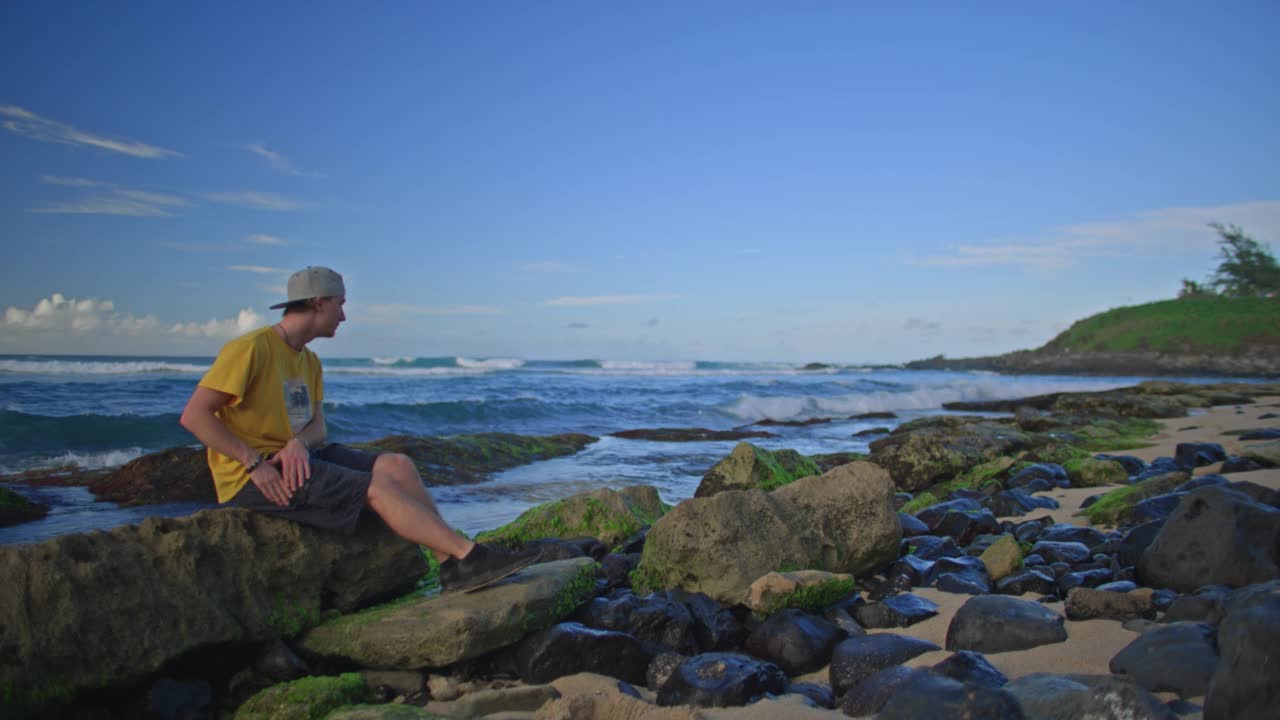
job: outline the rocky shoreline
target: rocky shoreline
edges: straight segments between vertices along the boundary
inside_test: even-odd
[[[902,367],[913,370],[947,370],[964,371],[981,370],[1012,374],[1047,374],[1133,376],[1191,376],[1280,378],[1280,356],[1274,347],[1260,346],[1229,354],[1176,353],[1147,351],[1074,353],[1050,350],[1022,350],[1001,355],[969,358],[946,358],[942,356],[908,362]]]
[[[0,551],[0,717],[649,718],[857,717],[904,718],[1264,718],[1280,706],[1280,420],[1280,385],[1145,383],[1106,393],[1067,393],[979,408],[1010,416],[941,416],[905,423],[872,443],[868,457],[814,458],[742,444],[707,473],[695,497],[668,508],[649,487],[593,491],[535,508],[481,540],[543,547],[543,562],[476,594],[440,596],[426,556],[368,516],[354,539],[337,538],[243,511],[219,509]]]

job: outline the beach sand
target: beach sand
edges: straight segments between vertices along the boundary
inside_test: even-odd
[[[1121,622],[1099,619],[1086,621],[1066,621],[1067,641],[1022,651],[986,654],[987,659],[1010,680],[1037,672],[1109,674],[1109,661],[1139,634],[1123,629]],[[1253,404],[1214,407],[1194,416],[1161,420],[1162,429],[1148,447],[1111,453],[1132,455],[1149,462],[1157,457],[1174,455],[1177,444],[1187,442],[1211,442],[1221,444],[1229,455],[1239,453],[1243,444],[1233,435],[1223,435],[1227,431],[1280,427],[1280,418],[1260,420],[1258,416],[1268,412],[1280,413],[1280,397],[1266,397]],[[972,596],[947,593],[931,588],[916,588],[912,592],[939,605],[938,615],[910,627],[868,631],[896,633],[927,640],[945,649],[946,632],[955,613]],[[1058,522],[1088,526],[1088,519],[1077,514],[1084,499],[1107,491],[1109,487],[1062,489],[1044,493],[1061,503],[1061,509],[1037,511],[1024,517],[1052,516]],[[1226,476],[1232,481],[1248,480],[1280,491],[1280,467]],[[951,655],[946,649],[926,653],[905,664],[911,667],[928,667]],[[826,682],[829,677],[829,667],[798,679]],[[1195,476],[1219,471],[1220,463],[1196,469]],[[1065,615],[1062,601],[1045,606]],[[1188,698],[1190,703],[1201,707],[1204,698]],[[1023,599],[1035,600],[1037,596],[1028,593]],[[1171,699],[1172,695],[1156,694],[1163,699]],[[1180,717],[1196,718],[1195,712]]]

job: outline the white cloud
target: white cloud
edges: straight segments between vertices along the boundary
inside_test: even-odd
[[[242,308],[235,318],[221,320],[211,319],[203,323],[191,322],[175,324],[169,328],[168,332],[172,334],[198,338],[225,339],[233,338],[263,325],[265,321],[262,315],[248,308]]]
[[[1218,206],[1168,208],[1141,212],[1120,220],[1082,223],[1051,229],[1036,237],[976,245],[958,245],[949,253],[926,257],[918,261],[923,264],[949,266],[1017,266],[1046,269],[1070,267],[1083,257],[1140,255],[1144,253],[1202,253],[1215,248],[1218,237],[1208,226],[1212,221],[1239,225],[1254,237],[1264,242],[1280,237],[1280,200]]]
[[[190,201],[178,196],[120,187],[108,182],[82,178],[42,175],[41,180],[55,185],[85,189],[94,188],[96,192],[71,201],[60,202],[37,208],[30,208],[29,212],[41,214],[96,214],[146,217],[167,216],[171,214],[166,208],[191,206]]]
[[[324,177],[321,173],[310,171],[303,171],[298,169],[284,156],[267,148],[261,143],[245,145],[245,149],[265,159],[271,168],[282,173],[295,176],[310,177]]]
[[[525,264],[521,267],[522,271],[540,273],[555,273],[576,272],[577,268],[570,264],[558,261],[537,261]]]
[[[139,316],[117,312],[113,302],[108,300],[70,298],[55,292],[50,297],[39,300],[30,310],[12,306],[6,308],[0,327],[15,331],[59,331],[77,334],[104,329],[112,334],[141,335],[154,331],[159,323],[153,315]]]
[[[255,209],[277,211],[290,211],[303,209],[308,206],[304,201],[275,194],[255,191],[230,191],[222,192],[200,193],[201,197],[212,202],[233,205]]]
[[[228,267],[229,270],[241,272],[247,272],[259,274],[284,274],[290,271],[282,269],[267,266],[249,265],[233,265]]]
[[[249,244],[273,246],[283,246],[289,244],[286,240],[276,236],[265,234],[251,234],[243,238],[244,242]]]
[[[543,305],[576,307],[583,306],[633,304],[641,304],[669,299],[676,297],[671,295],[607,295],[605,296],[564,296],[545,301]]]
[[[169,157],[183,157],[180,153],[133,140],[110,138],[82,131],[67,124],[42,117],[20,107],[9,105],[0,105],[0,117],[5,118],[0,125],[10,131],[36,141],[85,147],[92,147],[135,157],[151,159]]]

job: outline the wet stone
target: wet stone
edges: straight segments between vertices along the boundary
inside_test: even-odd
[[[855,617],[861,625],[867,628],[884,628],[907,627],[936,615],[939,607],[931,601],[910,593],[902,593],[885,598],[878,602],[858,606],[854,611]]]

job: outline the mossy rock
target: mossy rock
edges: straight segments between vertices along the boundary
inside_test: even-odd
[[[1071,459],[1062,465],[1074,487],[1094,487],[1124,483],[1128,477],[1128,473],[1119,462],[1112,460],[1100,460],[1090,457]]]
[[[869,460],[887,469],[899,489],[913,492],[953,480],[976,466],[1005,457],[1015,456],[1043,441],[1012,424],[988,419],[959,416],[941,416],[913,421],[897,428],[892,434],[871,443]]]
[[[405,454],[415,462],[424,480],[429,486],[466,484],[484,481],[493,473],[533,462],[574,454],[599,439],[593,436],[573,433],[544,436],[529,436],[507,433],[482,433],[443,438],[402,435],[389,437],[355,446],[374,452],[392,452]]]
[[[321,720],[334,710],[344,706],[366,702],[370,695],[369,688],[359,673],[348,673],[338,676],[308,677],[271,687],[256,694],[239,707],[234,716],[235,720]]]
[[[324,720],[447,720],[446,716],[430,713],[421,707],[409,704],[393,703],[374,705],[357,705],[340,708],[325,716]]]
[[[746,442],[740,442],[728,456],[711,468],[703,478],[695,492],[695,497],[708,497],[726,490],[760,489],[767,492],[791,483],[800,478],[819,475],[823,472],[815,461],[791,449],[769,451]]]
[[[642,485],[615,490],[604,488],[577,494],[565,499],[537,506],[522,513],[515,521],[493,530],[481,533],[476,537],[476,541],[497,543],[511,547],[518,547],[529,541],[542,538],[569,538],[587,536],[594,537],[611,547],[616,546],[665,514],[671,508],[660,500],[656,488]]]
[[[818,570],[801,570],[784,573],[772,572],[753,583],[749,592],[748,605],[754,610],[767,616],[786,608],[795,608],[815,613],[849,596],[855,589],[855,580],[852,575],[832,573]]]
[[[1142,500],[1171,492],[1191,478],[1187,472],[1176,471],[1149,478],[1138,483],[1121,487],[1107,493],[1081,512],[1093,525],[1117,525],[1126,521],[1131,517],[1134,506]]]
[[[0,527],[15,525],[40,519],[46,516],[48,509],[48,505],[32,502],[24,496],[8,488],[0,487]]]
[[[993,582],[1007,576],[1022,567],[1024,554],[1017,540],[1011,535],[1005,534],[983,551],[979,558],[986,567],[990,577]]]

